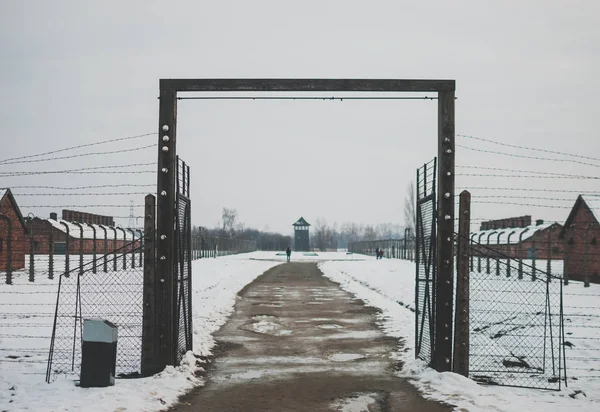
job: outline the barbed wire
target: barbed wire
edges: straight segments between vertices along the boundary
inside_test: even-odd
[[[600,177],[592,176],[588,176],[568,175],[564,176],[556,175],[521,175],[499,174],[480,174],[460,173],[456,173],[455,176],[460,176],[483,177],[498,177],[521,178],[546,179],[564,179],[587,180],[599,180]]]
[[[600,192],[594,191],[577,190],[561,189],[549,189],[527,188],[501,187],[470,186],[458,186],[455,190],[491,190],[496,191],[500,190],[513,191],[543,192],[551,192],[574,193],[588,195],[600,195]]]
[[[559,173],[551,172],[533,171],[529,170],[513,169],[479,166],[469,165],[457,165],[456,168],[471,169],[475,169],[488,170],[508,172],[515,173],[525,173],[545,175],[554,176],[560,176],[576,178],[600,178],[600,177],[592,177],[579,175]]]
[[[110,196],[131,195],[145,195],[149,192],[130,192],[110,193],[96,192],[94,193],[13,193],[14,195],[23,196]]]
[[[19,164],[32,163],[36,163],[49,161],[69,159],[76,158],[92,156],[100,156],[104,155],[126,153],[130,152],[143,150],[149,148],[156,147],[156,144],[148,145],[136,148],[124,149],[112,151],[100,152],[85,153],[76,155],[56,157],[52,158],[31,160],[16,161],[0,163],[0,166]]]
[[[156,165],[156,162],[147,162],[145,163],[136,163],[121,165],[110,165],[89,167],[72,169],[68,169],[55,171],[44,171],[22,172],[0,172],[0,176],[24,175],[37,174],[53,174],[70,173],[94,170],[99,170],[121,168],[126,168],[152,165]]]
[[[575,154],[558,151],[554,151],[546,149],[536,148],[530,147],[511,144],[504,142],[500,142],[480,137],[472,136],[473,135],[456,134],[457,137],[462,137],[482,141],[499,145],[507,147],[511,147],[520,149],[536,151],[552,154],[575,157],[584,159],[588,160],[592,160],[600,162],[600,158],[597,158]]]
[[[534,156],[522,155],[504,152],[482,149],[474,148],[466,146],[459,144],[454,145],[460,148],[479,152],[499,155],[512,157],[519,158],[537,160],[559,162],[570,163],[574,163],[583,165],[596,167],[600,167],[600,165],[596,164],[588,163],[576,160],[570,159],[563,159],[542,157]]]
[[[0,164],[11,161],[43,156],[77,149],[81,148],[88,147],[110,143],[121,141],[136,139],[154,135],[158,135],[155,131],[154,133],[148,133],[137,135],[107,140],[90,143],[81,145],[73,146],[65,148],[42,153],[17,157],[9,158],[0,160]]]
[[[11,189],[44,189],[67,190],[79,190],[99,188],[106,188],[129,187],[156,187],[156,183],[148,184],[134,184],[125,183],[121,184],[113,184],[91,185],[84,186],[66,187],[43,185],[19,185],[11,186]]]
[[[136,207],[143,207],[146,205],[139,205],[141,204],[136,205],[114,204],[88,204],[84,205],[24,205],[20,207],[27,208],[41,207],[50,208],[81,208],[100,207],[123,208],[130,208],[131,206]]]

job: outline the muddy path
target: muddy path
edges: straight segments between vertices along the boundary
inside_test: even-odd
[[[280,265],[268,271],[241,291],[234,312],[229,320],[215,336],[218,343],[216,356],[208,373],[207,385],[186,395],[172,411],[315,411],[449,411],[450,407],[424,400],[409,382],[393,375],[399,366],[390,356],[398,347],[398,340],[385,336],[376,325],[376,312],[323,276],[314,263],[290,263]]]

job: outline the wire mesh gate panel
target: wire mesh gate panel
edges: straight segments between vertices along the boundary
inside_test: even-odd
[[[425,361],[429,364],[433,364],[434,356],[435,328],[435,304],[436,264],[436,174],[437,162],[435,158],[417,170],[416,239],[416,274],[415,297],[415,356]]]
[[[192,260],[191,225],[191,202],[189,198],[190,174],[190,168],[178,157],[177,162],[177,194],[176,205],[177,209],[176,224],[176,242],[174,288],[176,308],[174,312],[176,318],[174,322],[175,342],[174,347],[176,351],[175,356],[176,363],[179,364],[184,354],[192,348],[191,289],[191,276],[192,272],[191,265]]]
[[[563,340],[564,333],[561,279],[526,264],[521,260],[512,259],[486,246],[472,241],[470,248],[470,378],[482,383],[509,386],[559,390],[565,377],[564,368],[565,364]]]
[[[126,245],[122,248],[60,275],[51,345],[49,354],[46,381],[50,382],[60,375],[79,375],[81,366],[82,331],[84,319],[97,318],[108,320],[118,327],[118,336],[116,370],[116,377],[130,377],[139,376],[141,369],[142,322],[143,308],[143,268],[138,265],[134,268],[129,263],[133,254],[143,253],[142,242],[138,240]],[[106,272],[101,268],[106,258],[109,263]],[[94,274],[94,267],[98,268]]]

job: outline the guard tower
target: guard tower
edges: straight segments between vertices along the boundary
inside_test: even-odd
[[[310,225],[302,216],[298,221],[293,224],[295,233],[295,251],[309,251],[309,227]]]

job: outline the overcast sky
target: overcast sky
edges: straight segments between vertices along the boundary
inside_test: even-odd
[[[456,79],[456,132],[507,143],[600,157],[600,141],[597,124],[600,113],[600,2],[596,1],[349,1],[170,1],[0,1],[0,95],[0,160],[82,144],[158,131],[158,83],[160,78],[433,78]],[[179,102],[178,152],[192,167],[193,224],[212,226],[220,219],[221,207],[235,208],[247,226],[287,233],[300,215],[312,223],[319,217],[332,222],[354,221],[358,223],[403,222],[403,201],[407,184],[414,179],[416,167],[437,155],[437,101],[210,101],[188,100]],[[472,191],[474,195],[546,196],[564,200],[517,199],[512,202],[560,206],[552,208],[501,204],[473,204],[473,216],[496,218],[527,214],[563,222],[578,190],[599,190],[598,180],[558,179],[485,178],[458,176],[456,186],[551,189],[558,192]],[[122,208],[86,208],[89,212],[128,216],[130,200],[142,205],[142,195],[104,196],[26,196],[35,189],[14,189],[23,212],[46,216],[53,208],[40,206],[122,204]],[[509,157],[457,148],[457,164],[597,176],[599,161],[587,160],[594,166]],[[153,148],[105,156],[84,157],[52,162],[0,165],[0,172],[55,170],[155,162],[157,154]],[[145,172],[130,175],[62,174],[0,178],[0,186],[51,184],[67,187],[91,184],[155,184],[155,175]],[[73,153],[130,149],[155,143],[156,135],[82,150]],[[457,143],[470,147],[533,156],[550,156],[457,137]],[[155,170],[151,164],[125,170]],[[57,193],[49,188],[38,193]]]

